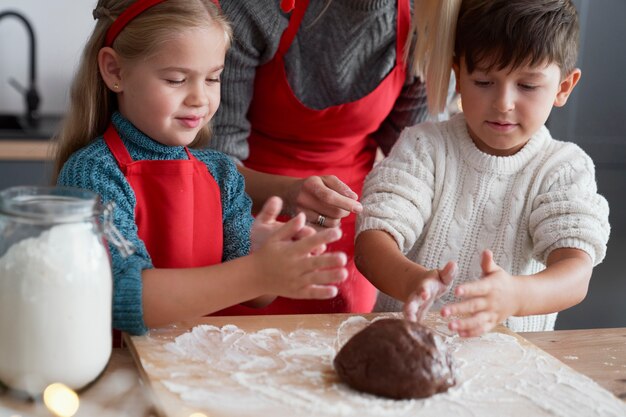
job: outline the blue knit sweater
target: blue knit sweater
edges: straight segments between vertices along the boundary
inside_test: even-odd
[[[113,201],[117,204],[114,213],[114,224],[124,237],[135,246],[136,252],[128,258],[123,258],[117,248],[109,244],[111,252],[114,284],[113,301],[113,327],[134,334],[144,334],[147,330],[143,319],[141,274],[144,269],[153,268],[153,264],[144,244],[138,237],[137,228],[134,216],[136,201],[134,193],[101,135],[87,146],[74,153],[63,166],[58,179],[58,185],[79,187],[97,192],[104,202]],[[222,260],[227,261],[248,254],[250,245],[249,233],[253,219],[251,215],[251,201],[245,193],[243,179],[230,159],[221,153],[211,150],[190,150],[195,157],[204,163],[218,184],[221,192],[224,247]],[[174,147],[161,144],[144,135],[119,113],[115,113],[111,119],[133,160],[169,160],[188,159],[184,147]]]

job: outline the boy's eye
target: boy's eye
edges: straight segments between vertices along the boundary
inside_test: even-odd
[[[535,85],[520,83],[519,86],[521,89],[531,91],[537,88]]]
[[[486,87],[490,85],[492,83],[489,81],[479,80],[475,80],[474,83],[476,86],[481,87]]]
[[[175,85],[179,85],[183,83],[184,83],[185,80],[183,79],[179,80],[171,79],[166,79],[166,82],[169,84]]]

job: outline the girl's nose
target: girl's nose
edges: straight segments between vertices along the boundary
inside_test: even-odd
[[[209,99],[208,88],[204,82],[199,83],[194,83],[190,88],[185,101],[187,105],[199,107],[208,105]]]
[[[502,112],[509,112],[515,108],[515,94],[512,88],[504,86],[496,91],[496,96],[493,102],[493,106],[497,111]]]

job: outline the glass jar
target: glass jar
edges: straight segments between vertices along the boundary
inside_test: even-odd
[[[13,187],[0,192],[0,381],[13,389],[24,391],[33,397],[40,395],[50,383],[61,382],[74,389],[79,389],[96,379],[104,369],[111,354],[112,286],[112,273],[109,253],[104,237],[121,246],[122,251],[130,248],[111,224],[111,206],[103,206],[97,194],[87,190],[65,187]]]

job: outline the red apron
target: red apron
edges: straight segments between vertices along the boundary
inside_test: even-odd
[[[143,241],[155,267],[160,268],[185,268],[207,266],[222,262],[223,242],[222,210],[220,188],[203,162],[197,160],[185,147],[189,160],[149,160],[133,161],[113,125],[110,125],[104,135],[104,139],[134,192],[136,198],[135,219],[138,229],[138,236]]]
[[[297,0],[287,28],[283,34],[276,54],[270,62],[257,69],[253,97],[248,115],[252,129],[249,139],[250,157],[244,162],[247,167],[262,172],[299,177],[307,177],[313,175],[335,175],[360,196],[364,179],[372,168],[376,152],[376,145],[370,135],[376,131],[391,111],[401,91],[406,79],[406,66],[403,60],[403,49],[410,25],[410,9],[409,0],[398,0],[396,47],[396,63],[394,68],[375,90],[359,100],[319,110],[310,109],[298,100],[289,86],[285,70],[284,58],[297,32],[308,5],[308,0]],[[339,295],[331,300],[293,300],[280,297],[269,306],[262,309],[255,309],[239,306],[224,310],[218,314],[271,314],[371,312],[376,298],[376,290],[357,270],[353,262],[355,230],[355,215],[342,219],[343,238],[329,247],[329,251],[344,251],[349,257],[349,276],[339,287]]]

